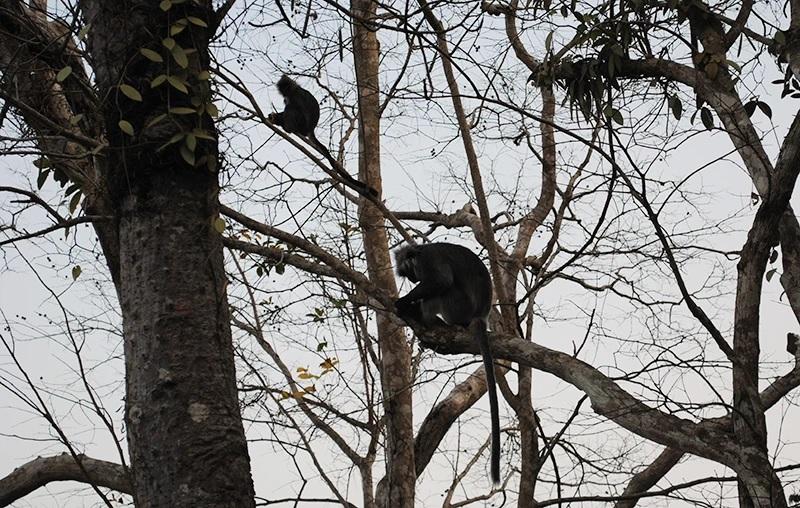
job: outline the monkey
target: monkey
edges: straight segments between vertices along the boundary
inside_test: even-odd
[[[450,325],[467,326],[480,346],[485,368],[491,415],[492,444],[491,449],[491,475],[494,487],[500,484],[500,437],[499,414],[494,366],[487,333],[487,322],[492,300],[492,287],[490,273],[479,257],[468,248],[450,243],[441,242],[418,245],[404,245],[395,251],[396,274],[418,285],[394,303],[397,315],[403,319],[417,321],[427,326],[440,325]]]
[[[344,171],[325,146],[316,138],[314,131],[318,123],[320,115],[320,108],[317,99],[308,91],[303,88],[292,79],[284,74],[277,83],[277,89],[284,99],[285,108],[283,112],[272,113],[267,117],[272,123],[283,127],[287,133],[296,134],[305,138],[321,152],[327,158],[335,172],[352,188],[363,195],[369,194],[373,197],[377,197],[377,191],[364,183],[357,180]]]

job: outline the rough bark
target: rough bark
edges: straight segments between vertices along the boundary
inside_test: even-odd
[[[385,313],[377,311],[378,344],[381,355],[381,381],[386,422],[386,476],[377,486],[376,503],[387,508],[413,508],[415,488],[414,442],[412,412],[411,350],[402,327],[391,321]],[[371,187],[381,193],[380,164],[380,145],[379,44],[376,31],[365,24],[376,16],[377,3],[370,0],[352,0],[351,5],[354,15],[354,58],[358,91],[359,121],[359,176]],[[380,209],[363,199],[359,206],[359,223],[363,234],[368,273],[372,282],[393,294],[397,292],[389,251],[388,237]]]
[[[734,431],[738,444],[746,449],[745,460],[737,471],[740,478],[740,498],[746,498],[745,488],[753,506],[785,506],[786,502],[780,482],[774,472],[768,455],[766,421],[758,390],[759,357],[760,351],[759,339],[760,305],[764,275],[771,249],[777,244],[779,225],[793,191],[800,163],[800,115],[795,120],[787,136],[772,178],[771,185],[757,212],[737,266],[738,274],[734,322],[734,348],[736,360],[733,366],[734,405],[732,415]]]
[[[39,457],[18,467],[7,476],[0,480],[0,506],[6,506],[39,488],[56,481],[75,481],[93,484],[97,486],[111,489],[124,494],[132,494],[133,490],[128,471],[120,464],[90,458],[83,455],[78,456],[79,464],[73,456],[67,453],[49,457]]]
[[[675,466],[684,455],[683,451],[672,448],[665,448],[652,463],[633,477],[623,492],[622,496],[623,498],[646,492],[655,485],[665,475]],[[634,508],[639,501],[638,497],[633,499],[625,499],[614,504],[616,508]]]
[[[126,373],[126,420],[137,506],[236,507],[254,506],[254,493],[237,395],[221,237],[212,226],[219,212],[217,172],[189,166],[178,153],[178,146],[155,150],[176,132],[144,128],[150,119],[172,107],[188,103],[188,97],[167,87],[149,88],[149,80],[164,72],[163,66],[143,58],[139,53],[141,47],[158,47],[169,26],[171,14],[160,9],[157,2],[142,0],[123,3],[87,0],[80,5],[92,26],[88,43],[101,96],[110,98],[101,105],[107,129],[110,193],[118,211],[120,273],[118,289],[122,308]],[[193,25],[174,37],[180,45],[196,49],[189,65],[194,72],[208,68],[208,32]],[[189,2],[179,5],[183,13],[210,20],[211,1],[202,6]],[[119,92],[118,84],[127,83],[143,92],[142,102],[129,100]],[[217,160],[217,141],[198,142],[197,153]],[[132,124],[137,134],[133,139],[116,127],[122,118]],[[215,133],[212,119],[205,114],[200,119],[207,132]],[[180,117],[184,130],[194,127],[192,120]]]

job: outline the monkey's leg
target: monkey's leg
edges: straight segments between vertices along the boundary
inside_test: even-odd
[[[420,303],[411,301],[404,297],[399,299],[395,302],[396,314],[402,319],[408,321],[410,320],[420,322],[422,321],[422,315],[420,305]]]
[[[440,296],[425,300],[421,300],[420,305],[422,316],[422,322],[427,326],[446,326],[447,322],[443,320],[440,316],[443,312],[443,305],[445,296]]]

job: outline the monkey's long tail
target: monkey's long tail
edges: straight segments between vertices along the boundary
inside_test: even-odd
[[[347,185],[357,192],[365,196],[368,194],[376,198],[378,194],[375,189],[349,175],[333,157],[327,147],[320,142],[312,132],[308,137],[311,142],[323,153],[332,167],[332,168]]]
[[[479,343],[484,363],[484,367],[486,372],[487,390],[489,396],[491,419],[491,430],[492,434],[491,453],[491,474],[493,486],[497,487],[500,483],[500,439],[499,410],[496,386],[496,381],[494,367],[494,363],[489,344],[486,322],[483,318],[476,318],[470,324],[475,340]]]

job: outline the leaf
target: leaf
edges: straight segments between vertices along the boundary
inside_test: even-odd
[[[170,0],[162,0],[159,5],[160,9],[165,12],[171,9],[173,2]]]
[[[175,45],[172,49],[172,55],[175,61],[180,67],[184,68],[188,68],[188,58],[183,48],[179,45]]]
[[[78,32],[78,36],[77,36],[80,41],[84,40],[90,29],[91,25],[91,23],[90,23],[85,26]]]
[[[149,60],[155,62],[163,62],[163,58],[160,54],[153,50],[146,48],[141,48],[139,52]]]
[[[299,380],[300,379],[314,379],[319,377],[315,375],[308,372],[304,372],[298,375]]]
[[[190,133],[186,135],[185,140],[186,147],[193,152],[194,152],[196,148],[197,138],[192,134]]]
[[[162,150],[168,146],[175,143],[179,141],[184,138],[184,133],[181,132],[174,135],[165,143],[157,149],[157,153],[158,152]]]
[[[142,96],[138,90],[131,86],[126,84],[122,84],[119,88],[124,95],[132,100],[139,102],[142,102]]]
[[[56,81],[60,83],[64,81],[67,77],[69,77],[72,72],[72,67],[68,65],[67,65],[58,72],[56,76]]]
[[[168,117],[168,115],[166,114],[160,114],[155,117],[146,124],[145,129],[148,129],[162,121]]]
[[[546,37],[545,42],[545,48],[547,52],[550,52],[552,48],[553,31],[550,31]]]
[[[125,120],[120,120],[118,123],[119,128],[125,133],[129,135],[130,136],[134,136],[134,129],[131,123]]]
[[[156,76],[151,82],[151,88],[155,88],[159,86],[165,82],[167,80],[168,76],[164,74],[163,74]]]
[[[182,32],[187,26],[186,22],[183,22],[179,21],[171,26],[170,29],[170,35],[173,36],[178,34]]]
[[[707,130],[711,130],[714,126],[713,117],[710,110],[706,107],[702,107],[700,111],[701,120],[704,126]]]
[[[210,75],[209,71],[205,70],[203,70],[197,74],[197,79],[201,81],[205,81],[210,79]]]
[[[80,266],[76,265],[72,268],[71,272],[73,280],[74,282],[81,274],[82,270]]]
[[[45,170],[40,172],[37,178],[37,188],[41,190],[50,172],[50,170]]]
[[[194,108],[182,107],[172,107],[174,108],[169,108],[169,112],[173,114],[179,115],[196,114],[197,112]]]
[[[680,120],[682,113],[682,103],[678,96],[673,94],[669,99],[669,106],[672,112],[672,113],[676,120]]]
[[[167,76],[167,80],[172,87],[188,95],[188,89],[184,81],[180,78],[176,76],[171,75]]]
[[[214,220],[213,226],[215,231],[216,231],[220,234],[221,234],[225,231],[226,227],[226,223],[225,222],[222,218],[218,217]]]
[[[77,114],[72,116],[71,116],[69,120],[70,125],[74,126],[78,124],[82,119],[85,116],[82,114]]]
[[[219,114],[218,108],[212,103],[210,103],[206,105],[206,112],[213,118],[218,118]]]
[[[785,44],[786,40],[785,35],[783,31],[777,30],[773,38],[775,42],[779,45]]]
[[[188,149],[185,144],[181,144],[179,151],[181,156],[190,166],[194,166],[196,161],[194,152]]]
[[[778,259],[778,252],[777,250],[773,250],[770,256],[769,263],[772,264]]]
[[[69,205],[69,209],[70,215],[74,213],[80,201],[81,196],[81,192],[78,192],[74,194],[70,200]]]
[[[197,26],[204,27],[208,27],[207,23],[201,19],[193,16],[190,16],[186,18],[189,22]]]
[[[39,158],[34,160],[33,163],[34,166],[40,169],[51,167],[51,165],[50,160],[46,157],[41,157]]]
[[[208,132],[201,128],[195,128],[192,130],[192,134],[199,139],[211,140],[212,142],[215,138],[207,133]]]
[[[731,67],[735,69],[737,72],[741,73],[742,70],[740,65],[737,63],[733,61],[729,60],[725,60],[726,64]]]
[[[766,280],[769,282],[774,275],[776,273],[777,269],[770,269],[766,274]]]
[[[167,49],[172,50],[174,46],[175,48],[176,42],[173,38],[169,37],[162,40],[162,45],[166,47]]]
[[[762,112],[770,119],[772,119],[772,111],[768,104],[765,104],[767,103],[761,101],[757,101],[757,105]]]
[[[618,124],[622,126],[624,124],[623,119],[623,118],[620,111],[618,110],[614,110],[614,114],[612,116],[612,120],[616,122]]]
[[[753,113],[755,112],[756,106],[758,101],[754,100],[751,100],[744,105],[744,108],[748,116],[748,117],[752,117]]]
[[[324,350],[328,345],[328,343],[323,341],[323,342],[318,343],[316,350],[318,352],[320,352]]]

